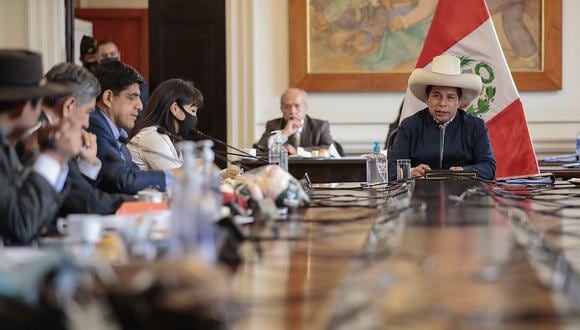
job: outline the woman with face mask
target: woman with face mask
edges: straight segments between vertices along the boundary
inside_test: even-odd
[[[192,136],[197,124],[197,110],[203,106],[203,96],[199,90],[195,88],[192,82],[179,79],[171,79],[161,83],[150,96],[148,105],[136,122],[128,138],[129,142],[127,146],[135,163],[143,170],[166,170],[180,167],[182,162],[180,156],[173,145],[181,139],[188,139]]]

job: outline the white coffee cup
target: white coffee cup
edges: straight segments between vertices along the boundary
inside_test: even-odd
[[[144,189],[146,190],[142,190],[137,193],[137,199],[140,201],[156,203],[160,203],[163,202],[163,193],[159,191],[150,189]]]
[[[102,228],[101,220],[99,215],[91,214],[69,214],[66,219],[61,218],[57,222],[57,228],[60,233],[65,234],[69,237],[71,241],[95,244],[101,240]]]

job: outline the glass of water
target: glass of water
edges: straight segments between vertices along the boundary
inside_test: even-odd
[[[411,177],[411,163],[410,159],[398,159],[397,162],[397,168],[396,166],[397,172],[397,181],[406,180],[410,179]]]

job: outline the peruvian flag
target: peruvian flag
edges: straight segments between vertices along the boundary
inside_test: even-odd
[[[497,165],[496,170],[496,179],[519,176],[535,175],[539,173],[538,163],[529,132],[525,116],[524,109],[503,53],[488,9],[484,0],[439,0],[432,22],[416,66],[418,68],[430,67],[434,57],[443,54],[453,55],[461,59],[463,72],[470,71],[481,76],[484,84],[482,94],[468,106],[461,106],[467,111],[485,120],[489,133]],[[402,117],[404,118],[419,110],[427,106],[412,95],[407,89]]]

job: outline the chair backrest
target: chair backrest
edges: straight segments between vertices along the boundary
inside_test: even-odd
[[[398,132],[398,128],[394,128],[392,131],[390,130],[387,136],[387,138],[385,144],[385,149],[389,151],[391,150],[395,140]]]
[[[387,135],[385,140],[384,149],[389,151],[391,147],[394,142],[401,117],[403,108],[404,106],[404,98],[400,105],[399,109],[398,116],[394,121],[389,124]]]

